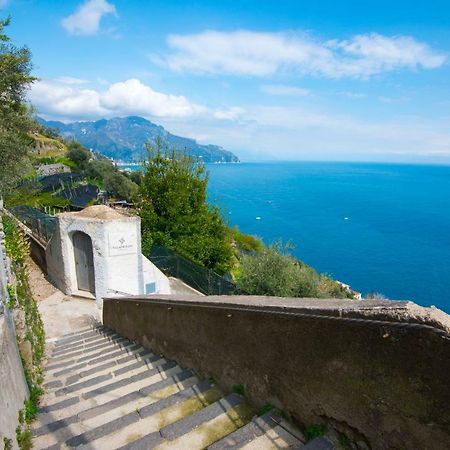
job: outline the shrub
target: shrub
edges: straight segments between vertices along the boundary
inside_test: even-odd
[[[289,254],[292,246],[288,244],[276,243],[254,254],[241,255],[241,269],[237,279],[238,286],[244,291],[253,295],[264,295],[286,297],[309,297],[326,298],[333,297],[344,298],[349,297],[349,293],[333,280],[325,275],[320,275],[312,268]]]

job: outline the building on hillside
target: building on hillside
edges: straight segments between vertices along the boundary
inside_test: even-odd
[[[47,176],[62,173],[70,173],[71,171],[70,167],[64,164],[60,163],[55,163],[53,164],[44,164],[39,166],[37,170],[37,175],[40,176]]]

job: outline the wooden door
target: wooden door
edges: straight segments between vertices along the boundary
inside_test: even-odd
[[[81,232],[75,232],[73,236],[73,241],[78,289],[90,292],[95,293],[94,271],[93,254],[92,242],[90,237],[86,234]]]

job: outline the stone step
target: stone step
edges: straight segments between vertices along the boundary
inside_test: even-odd
[[[118,349],[117,351],[111,354],[104,355],[101,357],[96,358],[90,361],[86,361],[68,368],[60,368],[60,370],[50,375],[46,375],[46,381],[59,380],[63,380],[69,377],[73,377],[82,373],[95,373],[97,369],[103,367],[107,364],[114,362],[114,365],[119,365],[127,362],[140,360],[154,355],[153,353],[149,352],[141,347],[130,350],[130,348],[126,348],[123,350]]]
[[[62,361],[66,359],[73,359],[75,356],[89,353],[102,348],[113,345],[115,342],[122,341],[128,340],[116,334],[112,334],[106,338],[101,338],[95,341],[89,345],[78,346],[69,350],[63,352],[59,352],[53,355],[52,356],[52,362]]]
[[[188,449],[203,449],[245,425],[250,421],[254,414],[254,410],[250,407],[242,396],[233,393],[219,400],[213,404],[175,423],[166,426],[160,429],[160,434],[164,440],[154,448],[156,449],[163,450],[187,448]]]
[[[94,376],[98,376],[112,371],[117,376],[125,372],[145,366],[149,367],[151,365],[162,359],[161,356],[149,352],[145,352],[142,356],[138,356],[131,360],[127,360],[119,364],[116,360],[112,360],[74,374],[61,379],[61,385],[65,387],[76,383],[83,380],[86,380]]]
[[[100,345],[114,342],[118,340],[128,340],[122,336],[112,332],[106,336],[98,336],[94,339],[89,342],[76,345],[77,346],[68,347],[63,350],[59,350],[54,354],[52,354],[50,362],[54,362],[61,361],[65,359],[73,359],[76,357],[75,353],[82,352],[86,352],[90,351],[94,347]]]
[[[131,414],[122,417],[116,421],[67,441],[65,444],[69,447],[81,445],[80,450],[90,450],[122,447],[140,439],[149,435],[159,436],[159,442],[164,442],[159,430],[185,418],[190,415],[219,400],[222,396],[222,392],[206,381],[143,408]]]
[[[64,442],[87,431],[104,426],[110,422],[117,421],[120,417],[133,413],[191,387],[198,383],[198,379],[189,371],[184,371],[179,375],[155,384],[152,392],[148,392],[136,391],[110,401],[103,405],[93,407],[81,413],[73,415],[62,420],[52,422],[33,431],[33,443],[35,448],[45,448],[50,445]]]
[[[100,394],[114,391],[126,385],[130,385],[135,382],[141,382],[154,375],[160,372],[164,372],[169,369],[176,366],[175,362],[161,358],[153,363],[149,363],[149,366],[144,365],[137,369],[132,370],[128,373],[126,372],[119,375],[115,376],[113,372],[108,372],[102,375],[89,378],[46,394],[46,402],[51,404],[59,401],[62,397],[67,398],[77,396],[83,399],[87,399],[95,397]]]
[[[146,389],[152,389],[155,384],[182,373],[184,371],[180,367],[172,364],[168,367],[161,367],[154,369],[143,375],[139,374],[132,379],[125,379],[114,382],[91,391],[86,394],[75,396],[43,406],[40,410],[37,419],[36,427],[80,413],[94,407],[100,406],[121,397],[136,391],[146,392]]]
[[[32,425],[33,445],[36,449],[61,449],[76,448],[80,450],[113,449],[129,450],[150,449],[168,450],[177,449],[195,449],[222,450],[229,449],[264,450],[286,448],[303,448],[304,437],[273,412],[257,417],[242,396],[234,393],[224,397],[218,387],[206,382],[200,382],[193,372],[182,368],[174,362],[153,353],[102,326],[95,326],[61,338],[56,343],[46,369],[45,380],[45,392],[36,422]],[[325,445],[321,440],[317,445]]]
[[[143,365],[154,362],[161,358],[160,356],[147,351],[141,347],[132,355],[129,359],[121,358],[119,363],[117,358],[112,358],[89,367],[88,368],[84,367],[75,371],[61,374],[59,377],[48,377],[44,387],[50,392],[55,389],[71,385],[82,380],[101,375],[112,371],[116,372],[121,369],[125,371],[132,368],[137,368]]]
[[[248,424],[213,444],[208,447],[208,450],[225,450],[246,449],[248,450],[252,448],[265,450],[283,448],[301,448],[305,439],[300,432],[291,430],[289,425],[286,422],[273,412],[268,412],[259,417],[254,417]]]
[[[317,437],[308,442],[303,448],[303,450],[335,450],[337,447],[329,440],[325,437]]]
[[[136,364],[134,363],[112,370],[105,371],[101,374],[96,374],[86,377],[71,384],[66,385],[54,392],[55,396],[68,395],[75,393],[81,394],[90,390],[91,386],[97,388],[101,387],[104,381],[113,380],[117,381],[125,378],[130,379],[135,375],[148,372],[148,371],[164,365],[168,365],[169,361],[161,357],[157,357],[152,361],[148,360],[140,361]]]
[[[74,369],[82,363],[88,363],[98,358],[104,358],[113,353],[118,354],[122,349],[131,348],[135,349],[140,347],[139,345],[127,340],[124,344],[119,343],[112,347],[104,351],[98,350],[88,355],[77,357],[73,359],[55,363],[53,364],[49,364],[45,369],[51,374],[59,373],[63,369],[70,371]]]
[[[79,342],[87,341],[92,338],[102,334],[111,332],[112,331],[105,328],[94,328],[79,334],[67,337],[60,338],[54,342],[54,349],[59,349],[69,345],[73,345],[74,343]]]
[[[106,329],[99,331],[94,331],[81,337],[76,340],[72,340],[67,342],[54,341],[52,351],[52,356],[66,351],[79,346],[88,345],[93,342],[99,339],[106,338],[112,334],[114,334],[113,330]]]

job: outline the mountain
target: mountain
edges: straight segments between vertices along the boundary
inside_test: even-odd
[[[96,121],[73,122],[65,124],[58,121],[48,121],[38,118],[44,126],[58,129],[61,136],[67,139],[75,139],[88,148],[101,153],[116,160],[130,161],[140,161],[146,156],[145,143],[149,142],[154,143],[158,135],[172,149],[184,152],[194,157],[200,158],[205,162],[238,162],[239,160],[233,153],[215,145],[199,145],[195,140],[171,134],[161,126],[155,124],[141,117],[134,116],[120,118],[104,119]]]

